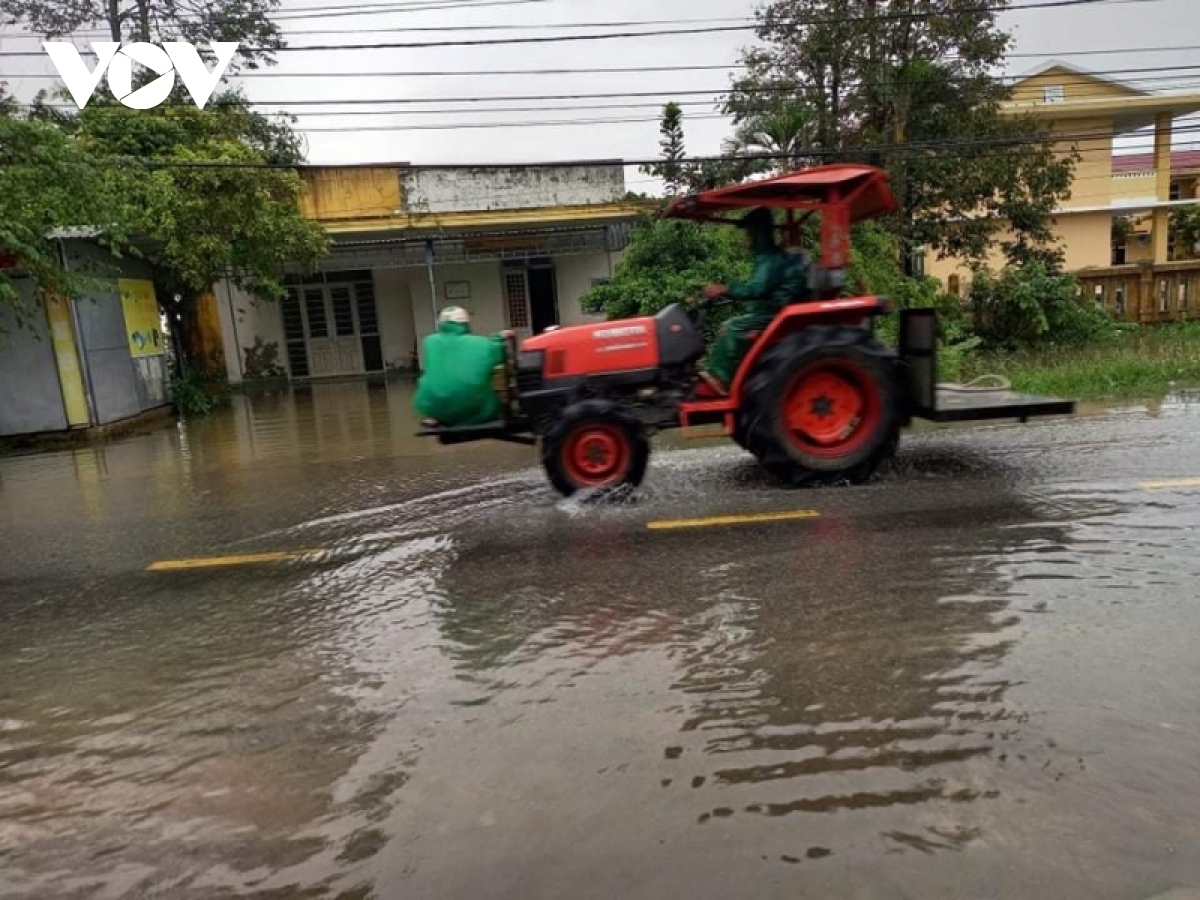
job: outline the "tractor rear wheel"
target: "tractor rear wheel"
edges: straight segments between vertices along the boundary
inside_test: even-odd
[[[813,485],[840,482],[863,483],[894,455],[899,439],[900,403],[895,354],[864,329],[840,326],[813,326],[783,339],[765,353],[746,383],[743,405],[737,425],[747,448],[768,471],[792,485]]]
[[[542,443],[542,461],[551,483],[564,497],[585,491],[599,497],[640,485],[647,469],[650,451],[649,442],[640,421],[611,401],[588,400],[567,407],[545,433]]]

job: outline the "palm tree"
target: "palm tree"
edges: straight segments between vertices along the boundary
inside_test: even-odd
[[[775,157],[764,167],[777,172],[802,167],[810,155],[817,128],[817,118],[810,106],[802,101],[791,100],[782,105],[753,115],[741,121],[735,133],[725,144],[725,152],[736,155],[759,154]]]

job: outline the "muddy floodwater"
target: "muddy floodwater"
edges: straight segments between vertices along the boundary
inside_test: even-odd
[[[497,444],[446,449],[417,440],[404,386],[349,383],[243,398],[209,420],[91,447],[0,460],[0,898],[728,898],[1186,898],[1200,887],[1200,408],[1188,398],[1094,410],[1072,421],[922,432],[905,439],[896,468],[871,487],[809,491],[780,490],[733,446],[665,441],[637,502],[611,508],[564,502],[546,488],[531,449]],[[812,516],[703,526],[702,519],[800,512]]]

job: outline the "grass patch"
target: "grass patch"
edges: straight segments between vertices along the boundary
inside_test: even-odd
[[[974,353],[963,355],[959,376],[967,380],[984,374],[997,374],[1009,378],[1016,390],[1084,400],[1095,399],[1162,396],[1179,387],[1200,386],[1200,321],[1135,330],[1124,330],[1108,341],[1079,347],[1052,347],[1008,353]]]

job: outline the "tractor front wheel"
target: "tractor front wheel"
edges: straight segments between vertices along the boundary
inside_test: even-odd
[[[864,329],[838,326],[814,326],[784,339],[765,353],[747,382],[738,427],[747,448],[765,468],[788,483],[804,485],[840,482],[861,483],[870,479],[881,465],[893,456],[898,442],[901,399],[898,388],[894,353]]]
[[[590,400],[568,406],[546,432],[542,442],[542,461],[551,483],[565,497],[584,491],[594,496],[608,496],[618,491],[640,485],[647,469],[650,451],[649,442],[639,420],[610,401]]]

